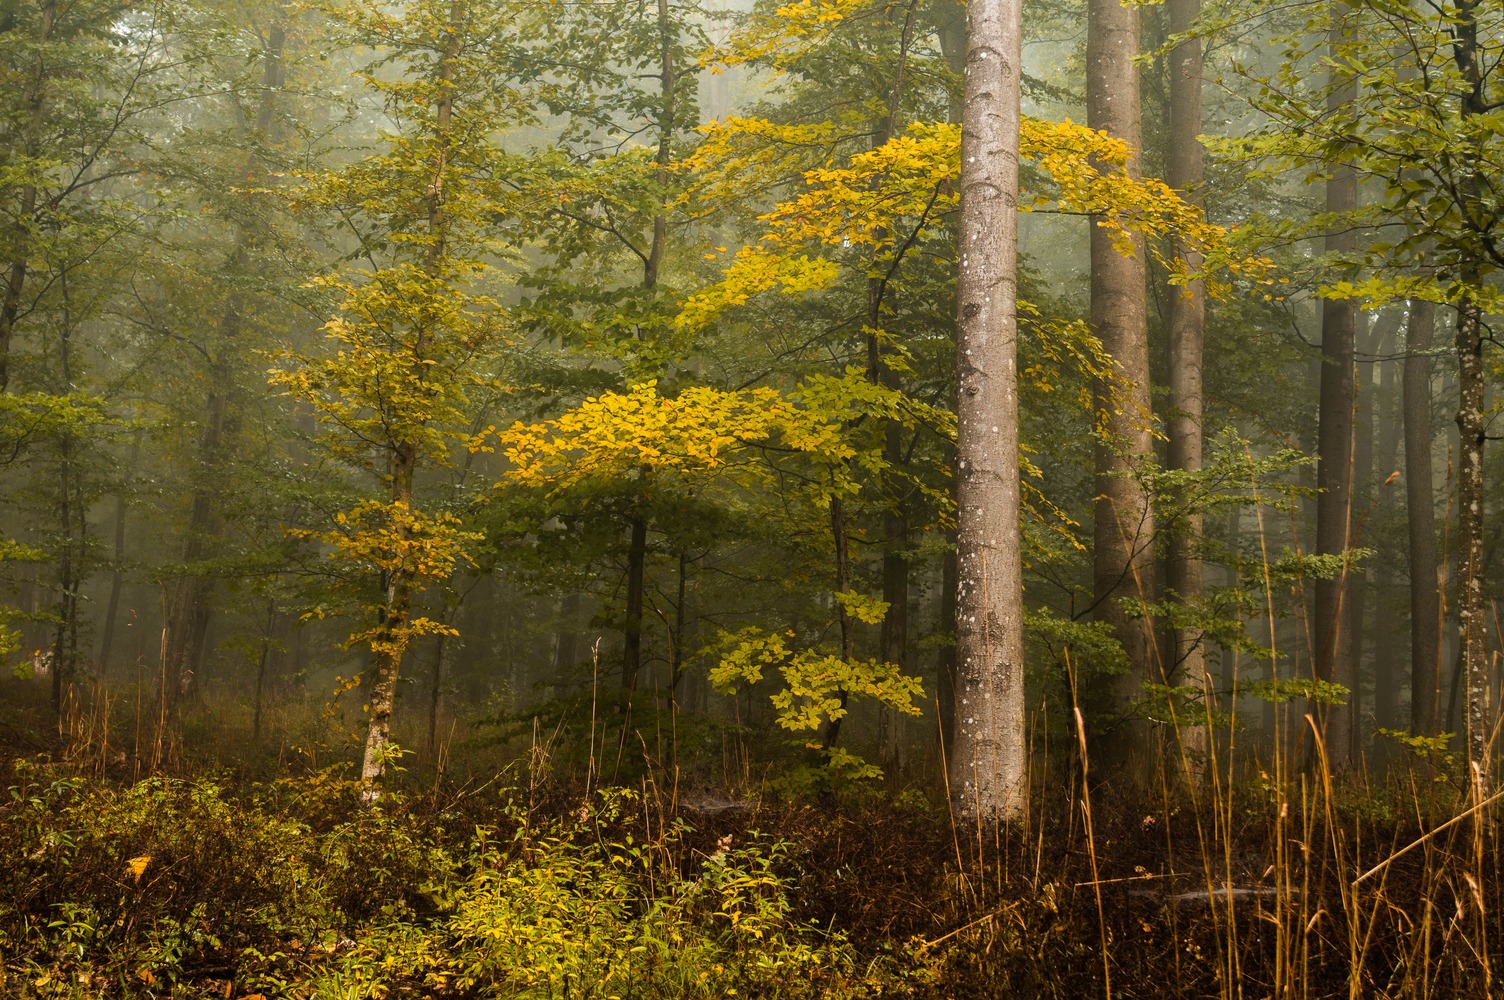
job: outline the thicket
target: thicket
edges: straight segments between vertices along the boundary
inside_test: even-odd
[[[1278,758],[1205,781],[1195,793],[1166,768],[1155,797],[1094,777],[1071,746],[1036,754],[1033,806],[1024,821],[1002,829],[954,822],[942,794],[852,784],[794,797],[760,787],[708,790],[642,759],[634,787],[605,784],[555,740],[492,749],[501,768],[402,771],[378,808],[362,805],[353,745],[316,769],[307,755],[223,754],[217,770],[189,764],[135,779],[128,764],[79,739],[6,761],[0,825],[0,995],[19,997],[555,998],[756,997],[1493,997],[1504,951],[1498,811],[1469,807],[1467,785],[1446,761],[1417,759],[1383,779],[1351,773],[1335,784]]]

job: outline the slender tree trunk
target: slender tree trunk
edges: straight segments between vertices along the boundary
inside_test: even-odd
[[[1367,364],[1355,369],[1353,460],[1353,525],[1351,529],[1351,546],[1356,547],[1371,547],[1371,540],[1365,536],[1376,499],[1373,489],[1373,463],[1374,389],[1371,366]],[[1365,699],[1363,672],[1367,662],[1369,597],[1372,575],[1372,559],[1348,575],[1345,630],[1351,638],[1352,688],[1349,705],[1352,730],[1351,743],[1353,758],[1361,757],[1365,716],[1372,710]],[[1363,353],[1370,357],[1377,353],[1377,346],[1385,336],[1382,328],[1392,322],[1394,316],[1382,314],[1375,318],[1364,338]]]
[[[1108,623],[1128,655],[1130,668],[1118,681],[1118,700],[1123,710],[1140,700],[1145,681],[1160,680],[1153,622],[1133,609],[1154,600],[1153,542],[1155,526],[1150,501],[1136,473],[1138,464],[1153,457],[1150,368],[1147,331],[1145,258],[1142,237],[1134,237],[1132,254],[1119,253],[1105,228],[1093,224],[1090,237],[1092,325],[1104,348],[1115,364],[1116,385],[1104,380],[1095,386],[1094,411],[1106,416],[1096,446],[1094,550],[1094,597],[1096,617]],[[1130,151],[1129,173],[1138,176],[1141,142],[1139,80],[1134,60],[1139,46],[1139,11],[1116,0],[1089,0],[1087,8],[1087,124],[1127,143]],[[1148,728],[1136,723],[1118,727],[1114,759],[1125,767],[1148,758]]]
[[[219,479],[227,456],[226,435],[234,390],[233,347],[241,339],[245,301],[239,292],[230,293],[215,329],[220,344],[217,352],[211,351],[203,427],[195,457],[196,464],[182,554],[183,570],[173,582],[167,624],[165,700],[170,716],[175,712],[178,696],[198,670],[211,618],[215,582],[201,564],[219,550],[217,504],[223,485]],[[264,56],[254,142],[263,144],[271,138],[278,90],[282,79],[282,53],[286,32],[280,23],[271,27]],[[241,225],[227,265],[234,272],[245,268],[250,255],[254,222]],[[247,172],[259,173],[265,169],[260,154],[252,153]]]
[[[1487,702],[1489,684],[1484,591],[1484,515],[1485,495],[1483,455],[1487,425],[1481,311],[1474,299],[1467,298],[1458,304],[1456,335],[1460,396],[1457,420],[1460,436],[1457,491],[1459,560],[1458,609],[1462,672],[1466,689],[1466,742],[1469,762],[1481,770],[1482,780],[1487,783],[1489,739],[1492,731]],[[1479,280],[1476,272],[1464,278],[1464,286],[1473,287]]]
[[[852,589],[848,539],[844,513],[844,506],[839,496],[832,493],[829,503],[829,510],[835,558],[835,592],[839,595],[849,594]],[[837,601],[837,609],[841,643],[841,657],[849,663],[855,658],[855,624],[845,605]],[[827,722],[823,743],[826,748],[833,747],[839,736],[845,715],[836,715]],[[840,690],[838,696],[840,709],[844,712],[848,697],[848,691]]]
[[[384,601],[379,613],[377,635],[370,644],[372,658],[366,675],[373,680],[367,705],[367,731],[361,778],[361,801],[370,807],[379,801],[386,768],[399,670],[409,638],[407,631],[418,581],[415,570],[399,565],[385,574]],[[428,273],[436,273],[447,251],[443,195],[449,148],[449,127],[452,119],[454,67],[463,11],[462,0],[455,0],[450,9],[451,43],[441,57],[438,72],[442,95],[435,109],[435,131],[442,140],[429,186],[427,230],[431,240],[424,257]],[[391,446],[388,453],[388,476],[392,509],[411,511],[419,456],[418,444],[410,439]],[[415,339],[414,354],[419,365],[427,363],[431,331],[419,330]],[[393,547],[400,548],[410,542],[410,529],[400,522],[396,527]]]
[[[1203,370],[1205,307],[1205,283],[1199,280],[1169,289],[1168,329],[1169,343],[1169,373],[1168,466],[1173,469],[1193,473],[1201,471],[1203,458]],[[1199,205],[1205,158],[1198,138],[1202,129],[1203,42],[1193,37],[1176,45],[1170,54],[1170,124],[1166,147],[1167,182],[1189,200]],[[1203,597],[1204,583],[1200,546],[1203,524],[1201,513],[1187,513],[1169,539],[1165,580],[1169,589],[1183,602],[1194,604]],[[1201,688],[1209,710],[1214,706],[1215,684],[1208,672],[1207,651],[1200,629],[1180,629],[1174,635],[1174,669],[1177,682]],[[1194,772],[1207,749],[1205,718],[1178,720]],[[1190,31],[1199,15],[1200,0],[1169,0],[1170,32],[1179,35]],[[1201,266],[1200,255],[1191,250],[1181,249],[1192,272]]]
[[[901,423],[889,418],[884,429],[884,461],[889,471],[884,484],[885,506],[883,523],[882,598],[888,607],[880,627],[879,659],[904,667],[907,653],[909,573],[907,526],[907,495],[896,471],[905,464]],[[883,300],[888,278],[876,272],[867,279],[868,378],[896,392],[900,388],[898,374],[885,362],[879,333],[884,329]],[[897,133],[908,54],[918,6],[917,0],[910,0],[903,24],[896,67],[889,93],[888,107],[873,140],[873,149],[883,146]],[[884,770],[892,778],[901,765],[901,715],[885,705],[879,707],[879,756]]]
[[[276,627],[277,612],[275,598],[269,598],[267,602],[266,619],[258,661],[254,693],[253,712],[253,743],[259,745],[262,731],[266,675]]]
[[[1411,658],[1411,730],[1426,735],[1437,733],[1442,654],[1441,631],[1440,565],[1436,535],[1431,413],[1432,349],[1435,325],[1435,305],[1412,299],[1407,330],[1407,355],[1404,363],[1403,400],[1407,508]]]
[[[1402,423],[1399,386],[1401,365],[1392,359],[1403,352],[1404,336],[1401,331],[1402,314],[1395,307],[1392,326],[1379,350],[1382,357],[1378,388],[1373,399],[1376,424],[1373,479],[1380,492],[1367,534],[1381,548],[1372,568],[1373,598],[1380,610],[1373,623],[1375,694],[1373,713],[1376,725],[1391,729],[1403,729],[1407,723],[1400,718],[1400,692],[1408,683],[1408,674],[1403,672],[1404,648],[1397,625],[1399,617],[1394,613],[1401,584],[1398,569],[1403,563],[1397,538],[1390,533],[1380,536],[1376,529],[1379,512],[1392,508],[1395,502],[1388,494],[1387,484],[1403,476],[1401,469]]]
[[[1351,547],[1353,516],[1353,444],[1356,383],[1354,370],[1357,317],[1355,304],[1349,300],[1327,299],[1322,302],[1321,367],[1319,405],[1316,554],[1337,556]],[[1351,636],[1347,627],[1351,612],[1348,596],[1349,573],[1345,570],[1315,584],[1313,669],[1316,677],[1355,690],[1356,684]],[[1357,208],[1357,176],[1350,166],[1338,163],[1326,183],[1325,206],[1339,228],[1325,237],[1325,251],[1338,254],[1350,253],[1356,246],[1356,236],[1344,220]],[[1323,736],[1328,759],[1333,768],[1344,766],[1352,753],[1355,730],[1352,705],[1314,704],[1311,711]],[[1335,112],[1357,96],[1349,73],[1333,79],[1327,103]],[[1329,48],[1333,60],[1339,59],[1346,28],[1339,24],[1330,29]]]
[[[1025,815],[1029,789],[1024,700],[1016,309],[1018,149],[1020,123],[1022,0],[972,0],[967,9],[959,238],[957,365],[957,548],[955,725],[949,756],[951,804],[960,816],[1012,821]]]
[[[361,799],[369,806],[380,799],[380,786],[385,774],[398,676],[406,642],[406,627],[410,618],[415,581],[413,570],[398,566],[385,574],[383,603],[378,615],[378,632],[371,644],[371,659],[366,675],[372,680],[367,706],[367,731],[361,776]],[[392,506],[411,509],[416,466],[416,449],[410,444],[404,444],[392,451],[390,464]],[[395,532],[394,547],[405,545],[410,539],[406,526],[399,526]]]
[[[1487,430],[1486,379],[1483,356],[1482,308],[1466,290],[1457,304],[1455,344],[1458,365],[1459,409],[1456,420],[1459,432],[1457,497],[1458,505],[1458,600],[1459,666],[1466,688],[1465,738],[1469,762],[1474,769],[1475,792],[1480,798],[1491,785],[1489,680],[1484,591],[1486,572],[1484,545],[1485,486],[1483,456]],[[1458,3],[1451,24],[1454,60],[1468,87],[1461,102],[1464,119],[1490,112],[1484,91],[1485,78],[1478,46],[1477,0]],[[1480,164],[1473,163],[1460,184],[1464,222],[1475,240],[1488,239],[1487,231],[1497,224],[1493,205],[1485,199]],[[1483,275],[1476,261],[1468,260],[1461,269],[1460,284],[1465,290],[1479,287]]]
[[[21,189],[4,288],[0,292],[0,394],[7,390],[9,382],[9,362],[15,326],[20,316],[31,251],[31,231],[37,206],[38,190],[35,184],[28,182]],[[39,55],[34,75],[27,82],[23,103],[29,114],[23,148],[27,169],[31,169],[41,151],[41,135],[46,107],[45,83],[47,70],[43,57]],[[39,50],[44,49],[51,37],[56,21],[57,0],[47,0],[42,6],[37,41]]]
[[[943,644],[936,651],[936,672],[937,736],[944,754],[951,754],[955,729],[957,646],[953,640]],[[953,630],[956,622],[956,592],[958,584],[958,567],[955,532],[949,532],[950,547],[942,559],[938,619],[940,630]]]
[[[635,516],[630,523],[631,534],[629,546],[626,603],[626,619],[624,623],[624,634],[622,688],[629,692],[635,690],[641,666],[641,642],[644,607],[644,589],[647,533],[647,521],[641,516]]]
[[[671,646],[670,697],[674,707],[678,708],[678,692],[688,660],[689,618],[687,587],[689,558],[687,552],[681,551],[679,557],[673,633]]]
[[[559,620],[556,631],[555,651],[553,668],[554,672],[553,686],[556,693],[562,688],[564,679],[569,672],[578,665],[579,656],[578,647],[580,604],[580,596],[576,593],[571,592],[564,595],[560,602],[558,614]]]
[[[126,547],[126,516],[128,507],[125,487],[117,493],[113,522],[113,552],[111,581],[102,633],[98,667],[101,680],[106,676],[112,657],[124,576],[123,572]],[[138,460],[142,434],[138,431],[133,438],[128,467],[134,469]]]

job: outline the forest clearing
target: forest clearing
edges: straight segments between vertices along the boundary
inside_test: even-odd
[[[0,0],[0,998],[242,1000],[1061,998],[1504,998],[1503,713],[1498,431],[1504,8],[1477,0],[1064,0]]]

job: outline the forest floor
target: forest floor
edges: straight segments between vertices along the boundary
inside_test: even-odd
[[[1283,792],[1256,776],[1231,792],[1127,797],[1100,786],[1087,798],[1071,781],[1039,782],[1029,819],[1008,829],[957,829],[942,804],[912,789],[784,797],[727,789],[675,790],[669,773],[643,769],[629,784],[604,786],[534,752],[501,773],[407,774],[377,810],[359,806],[348,763],[252,769],[182,765],[140,777],[132,760],[59,739],[41,708],[6,686],[0,719],[0,858],[0,997],[242,998],[657,997],[1478,997],[1503,996],[1490,971],[1504,966],[1498,813],[1483,810],[1443,827],[1467,805],[1433,775],[1426,798],[1402,775],[1382,784],[1329,789],[1298,776]]]

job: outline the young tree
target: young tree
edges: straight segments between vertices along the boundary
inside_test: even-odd
[[[505,327],[501,306],[476,288],[491,244],[489,229],[505,198],[493,133],[516,120],[516,96],[499,84],[497,50],[510,39],[501,8],[474,0],[412,4],[395,13],[375,4],[344,10],[356,41],[377,46],[377,57],[363,79],[383,99],[383,111],[399,127],[380,148],[342,170],[308,176],[294,207],[321,210],[349,225],[362,266],[319,277],[316,283],[339,296],[336,315],[324,325],[326,351],[288,350],[272,382],[311,406],[327,430],[324,440],[336,460],[376,477],[382,492],[339,513],[327,529],[299,532],[326,544],[333,559],[363,580],[355,611],[374,619],[348,640],[369,649],[367,732],[361,779],[365,801],[375,803],[390,759],[391,720],[402,659],[413,639],[453,629],[418,612],[415,602],[425,588],[448,577],[477,535],[460,529],[458,518],[439,503],[426,503],[419,490],[421,473],[446,463],[454,448],[478,442],[466,418],[473,391],[499,386],[481,363]],[[371,572],[378,578],[376,594],[366,590]]]

